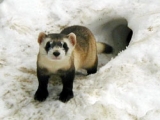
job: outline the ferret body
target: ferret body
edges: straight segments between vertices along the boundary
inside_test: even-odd
[[[63,30],[58,34],[50,34],[46,35],[45,33],[40,33],[38,38],[38,42],[40,46],[39,48],[39,52],[37,58],[37,76],[39,83],[38,89],[37,90],[35,94],[35,100],[42,101],[43,101],[47,98],[48,94],[48,92],[47,87],[49,78],[53,75],[57,75],[61,77],[63,85],[63,88],[59,98],[62,102],[66,102],[71,99],[74,95],[73,94],[73,83],[75,75],[75,71],[79,69],[83,69],[87,70],[87,73],[90,74],[96,73],[97,69],[98,61],[97,53],[111,53],[112,51],[112,47],[104,43],[96,43],[95,37],[94,36],[91,31],[87,28],[82,26],[73,26],[66,28]]]

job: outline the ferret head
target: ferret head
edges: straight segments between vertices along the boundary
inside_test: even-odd
[[[73,33],[68,34],[70,35],[58,34],[50,34],[46,35],[46,34],[42,32],[43,33],[40,33],[38,38],[38,42],[40,46],[39,54],[42,55],[46,56],[48,59],[52,60],[56,60],[56,61],[65,59],[71,56],[71,55],[76,44],[76,35]]]

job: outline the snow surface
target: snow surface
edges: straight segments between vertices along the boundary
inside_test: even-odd
[[[0,120],[160,120],[160,45],[160,0],[112,0],[88,0],[83,2],[80,0],[34,0],[30,1],[22,0],[0,0],[0,83]],[[49,91],[50,95],[45,102],[40,103],[34,100],[33,97],[38,85],[36,74],[36,58],[38,51],[38,46],[37,39],[39,32],[43,31],[47,32],[59,32],[65,27],[70,26],[71,25],[85,25],[94,33],[98,41],[103,41],[110,44],[114,47],[115,53],[111,55],[104,55],[100,56],[99,65],[100,68],[97,73],[89,76],[82,74],[77,74],[74,83],[74,91],[75,97],[66,103],[63,103],[58,100],[58,94],[60,93],[62,85],[54,81],[49,84]],[[128,47],[117,55],[123,42],[119,36],[112,33],[118,25],[128,25],[133,31],[133,37]],[[118,31],[119,33],[123,32],[123,29]]]

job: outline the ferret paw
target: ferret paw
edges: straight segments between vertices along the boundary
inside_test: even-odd
[[[67,102],[72,98],[74,97],[73,92],[74,91],[68,91],[66,92],[62,91],[60,95],[59,100],[65,103],[66,102]]]
[[[46,90],[37,90],[34,96],[34,99],[40,101],[40,102],[45,101],[48,96],[48,91]]]

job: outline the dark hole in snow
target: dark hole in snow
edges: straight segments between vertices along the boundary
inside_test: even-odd
[[[91,24],[90,24],[89,28],[92,28],[92,30],[96,37],[97,41],[104,42],[105,42],[113,47],[113,53],[111,54],[99,54],[99,64],[98,66],[100,67],[104,65],[112,59],[110,58],[113,58],[117,56],[120,52],[126,49],[126,48],[129,44],[132,38],[133,32],[128,26],[128,21],[126,19],[122,18],[115,18],[111,19],[106,22],[105,19],[99,22],[100,21],[95,21]]]
[[[112,20],[106,23],[105,25],[105,29],[107,33],[107,37],[109,37],[109,40],[111,44],[112,45],[114,50],[113,55],[116,55],[123,50],[125,50],[127,46],[128,46],[132,38],[133,32],[128,26],[128,23],[126,19],[115,19],[113,20]]]

